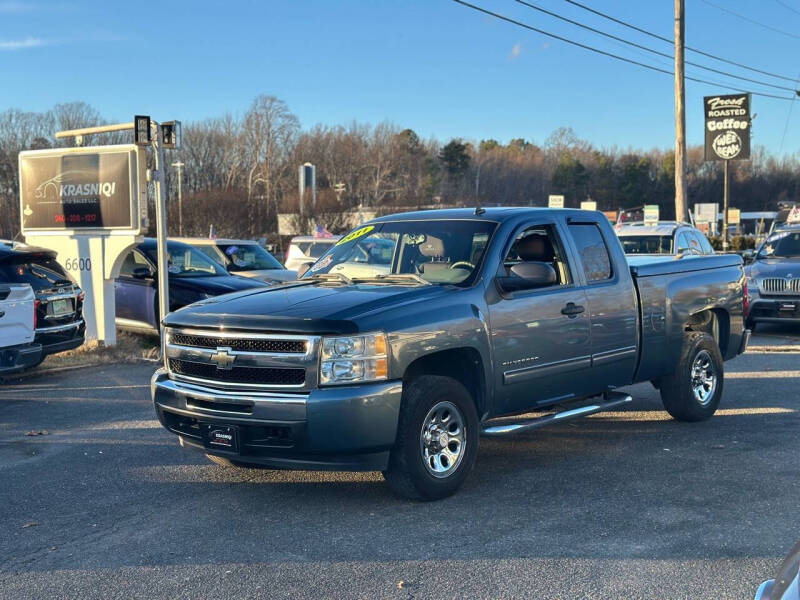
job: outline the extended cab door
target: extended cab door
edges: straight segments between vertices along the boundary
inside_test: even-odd
[[[556,270],[557,281],[549,286],[493,296],[494,290],[490,290],[488,298],[495,379],[495,412],[503,415],[582,395],[590,385],[588,379],[591,361],[590,323],[585,292],[565,251],[562,233],[554,220],[530,221],[514,231],[503,250],[504,261],[500,266],[499,277],[509,276],[511,267],[521,262],[546,262]]]
[[[638,311],[634,285],[621,245],[608,224],[592,220],[588,217],[568,218],[567,225],[570,240],[587,296],[588,315],[591,325],[591,347],[593,392],[600,392],[610,386],[621,386],[631,382],[635,368],[638,354]]]

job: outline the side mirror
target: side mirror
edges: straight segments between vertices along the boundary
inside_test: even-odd
[[[753,262],[755,257],[755,249],[748,249],[741,252],[742,260],[747,264]]]
[[[297,272],[297,279],[299,279],[303,277],[303,276],[310,268],[314,263],[310,262],[307,262],[300,265]]]
[[[545,287],[553,285],[557,282],[557,277],[554,269],[549,263],[530,261],[532,262],[521,262],[511,268],[511,274],[508,276],[498,277],[496,281],[502,291],[508,293]]]
[[[136,279],[143,279],[141,280],[149,279],[153,279],[153,275],[149,268],[145,267],[135,267],[132,272],[132,276]]]

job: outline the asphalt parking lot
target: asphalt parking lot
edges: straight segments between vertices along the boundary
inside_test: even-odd
[[[799,352],[785,346],[800,343],[800,330],[785,332],[766,327],[751,341],[757,350],[728,363],[722,409],[708,423],[678,424],[662,411],[657,393],[648,383],[630,387],[635,403],[621,410],[503,440],[483,439],[476,468],[458,495],[433,504],[395,499],[378,474],[235,470],[214,466],[198,453],[185,449],[155,421],[147,386],[154,364],[124,365],[29,376],[0,386],[0,597],[153,598],[335,597],[339,598],[502,597],[559,598],[751,598],[761,580],[771,577],[784,554],[800,537],[800,471]],[[764,350],[784,345],[782,353]]]

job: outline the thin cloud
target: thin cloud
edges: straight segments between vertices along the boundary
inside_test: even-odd
[[[125,37],[109,33],[100,32],[89,36],[69,38],[53,38],[45,39],[29,36],[23,39],[13,40],[0,40],[0,51],[14,51],[44,47],[45,46],[56,46],[68,44],[93,43],[108,43],[124,41]]]
[[[20,40],[0,40],[0,51],[13,51],[25,49],[35,48],[47,45],[46,41],[39,38],[28,37]]]
[[[516,43],[512,47],[508,57],[509,60],[514,60],[518,58],[521,54],[522,50],[522,46],[520,43]]]

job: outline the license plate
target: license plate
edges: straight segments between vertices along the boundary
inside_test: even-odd
[[[237,427],[209,424],[202,424],[202,429],[203,439],[206,446],[211,449],[215,449],[238,452],[238,434]]]
[[[72,308],[71,303],[68,299],[57,299],[52,301],[52,305],[53,315],[56,316],[66,314],[72,312]]]

